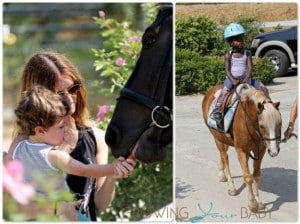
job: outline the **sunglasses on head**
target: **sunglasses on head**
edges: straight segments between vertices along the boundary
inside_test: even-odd
[[[77,83],[67,88],[66,90],[69,94],[73,94],[77,92],[80,88],[81,84]],[[60,91],[56,92],[60,95],[64,95],[65,94],[65,90],[64,91]]]

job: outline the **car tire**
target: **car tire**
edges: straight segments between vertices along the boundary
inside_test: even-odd
[[[274,65],[275,70],[274,75],[276,77],[280,77],[286,75],[288,71],[289,65],[289,61],[287,56],[283,51],[277,50],[270,50],[266,52],[264,56],[265,57],[269,58],[270,62]]]

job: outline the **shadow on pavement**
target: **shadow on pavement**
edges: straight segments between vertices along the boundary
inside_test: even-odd
[[[195,191],[195,189],[191,186],[193,185],[185,184],[187,183],[181,181],[180,178],[176,178],[176,199],[181,199],[186,197],[190,195],[188,193]]]
[[[260,185],[259,190],[274,194],[278,196],[275,201],[267,203],[265,205],[272,205],[271,212],[279,210],[282,205],[287,202],[297,202],[297,170],[287,169],[276,167],[271,168],[266,168],[262,169],[262,173]]]

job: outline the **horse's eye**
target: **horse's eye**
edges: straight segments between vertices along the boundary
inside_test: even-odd
[[[258,126],[262,129],[266,128],[262,125]]]
[[[148,49],[152,46],[153,46],[157,39],[157,34],[151,33],[147,33],[143,36],[142,43],[144,48]]]

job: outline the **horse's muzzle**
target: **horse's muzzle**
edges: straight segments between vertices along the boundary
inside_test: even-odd
[[[121,135],[118,128],[112,125],[110,125],[107,129],[105,136],[105,140],[107,144],[110,148],[113,148],[119,143],[121,139]]]

